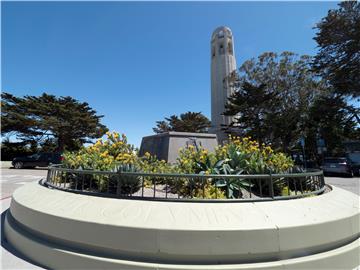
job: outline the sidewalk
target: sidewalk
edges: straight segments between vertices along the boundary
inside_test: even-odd
[[[11,161],[1,161],[1,168],[8,168],[12,167]]]

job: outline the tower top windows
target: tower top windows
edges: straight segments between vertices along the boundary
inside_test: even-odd
[[[220,39],[226,37],[232,38],[232,34],[231,30],[227,27],[223,26],[216,28],[213,33],[211,39],[212,40]]]

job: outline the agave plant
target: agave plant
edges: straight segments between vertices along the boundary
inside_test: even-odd
[[[213,168],[214,173],[220,175],[237,175],[247,174],[246,169],[248,165],[249,154],[240,151],[236,149],[235,145],[229,145],[227,152],[227,158],[223,160],[218,161]],[[243,178],[235,177],[233,178],[223,179],[219,179],[215,180],[215,185],[221,188],[225,188],[227,198],[234,198],[239,197],[239,192],[241,195],[241,189],[250,189],[253,185],[250,181]]]
[[[141,180],[139,176],[135,176],[123,174],[123,173],[130,172],[137,172],[139,171],[137,167],[133,164],[126,164],[118,163],[118,165],[117,163],[112,171],[117,172],[117,175],[115,175],[111,176],[110,181],[112,188],[115,189],[116,187],[116,194],[121,195],[130,195],[138,191],[141,187]]]

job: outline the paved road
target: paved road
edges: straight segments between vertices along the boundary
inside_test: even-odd
[[[11,199],[11,194],[19,187],[27,183],[38,181],[43,178],[46,177],[47,171],[46,169],[28,169],[20,170],[5,168],[1,168],[1,205],[2,213],[9,207]],[[20,255],[13,250],[2,241],[1,256],[1,265],[0,269],[42,269],[22,259]],[[360,196],[360,177],[353,178],[331,177],[326,177],[325,180],[326,183],[337,186],[354,193]]]
[[[325,177],[325,182],[328,184],[336,186],[344,189],[354,193],[360,196],[360,177],[347,178],[341,177]]]
[[[1,187],[1,200],[7,197],[10,197],[14,190],[23,185],[30,182],[38,181],[46,176],[48,170],[40,168],[38,169],[25,169],[23,170],[3,168],[1,170],[1,181],[0,179]]]
[[[1,177],[0,181],[1,185],[1,204],[2,222],[4,217],[4,211],[10,206],[11,198],[11,194],[18,188],[27,183],[38,181],[46,176],[48,170],[41,169],[21,170],[2,168],[1,171]],[[23,259],[21,255],[16,252],[12,247],[8,245],[6,241],[2,237],[1,240],[1,265],[0,269],[43,269]],[[3,231],[1,231],[1,238],[3,235]]]

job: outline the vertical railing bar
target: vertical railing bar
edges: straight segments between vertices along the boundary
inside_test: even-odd
[[[229,190],[228,179],[223,179],[225,180],[226,188],[226,193],[225,196],[226,194],[226,199],[229,199]]]
[[[105,180],[107,180],[107,194],[110,194],[110,179],[109,174],[107,178],[106,179],[106,175],[101,176],[104,177]]]
[[[89,190],[91,193],[92,189],[92,178],[90,174],[89,176]]]
[[[306,179],[305,186],[305,188],[308,192],[309,190],[309,181],[308,180],[312,181],[311,180],[311,177],[310,179]],[[311,191],[311,190],[310,189],[310,191]]]
[[[75,181],[75,190],[79,189],[78,188],[78,180],[79,174],[76,174]]]
[[[84,191],[84,184],[85,180],[84,182],[85,178],[85,174],[82,174],[82,191]]]
[[[122,187],[123,183],[122,180],[123,178],[121,176],[121,171],[119,171],[118,178],[119,191],[119,195],[121,198],[122,194]]]
[[[295,195],[297,195],[297,184],[295,179],[293,178],[294,187],[295,191]]]
[[[170,178],[166,177],[165,178],[165,197],[167,200],[168,196],[168,179]]]
[[[53,181],[53,170],[52,169],[48,172],[50,172],[48,179],[49,177],[49,183],[52,183]]]
[[[320,176],[317,176],[316,178],[317,188],[320,189],[321,189],[320,183],[319,178],[320,180]]]
[[[205,199],[205,179],[207,182],[207,179],[205,178],[203,178],[201,179],[202,183],[202,198]]]
[[[217,178],[216,177],[214,183],[215,181],[215,197],[217,200],[218,196],[217,183]]]
[[[130,181],[130,194],[129,194],[131,198],[133,195],[133,191],[134,185],[133,185],[131,180]],[[130,179],[132,179],[132,176],[128,176]]]
[[[50,182],[53,184],[54,184],[54,170],[51,170]]]
[[[289,197],[290,195],[290,184],[288,176],[286,179],[287,186],[287,190],[289,190],[287,192]]]
[[[250,193],[249,197],[252,198],[252,181],[253,180],[249,179],[250,181],[249,189]]]
[[[50,180],[51,172],[51,168],[49,168],[47,172],[46,183],[47,183],[51,182],[48,180]]]
[[[63,187],[65,190],[66,186],[66,181],[69,176],[68,174],[71,174],[69,173],[66,174],[67,178],[66,176],[63,183]]]
[[[257,179],[257,180],[259,187],[260,197],[263,197],[262,190],[262,186],[261,179]]]
[[[193,196],[193,185],[194,183],[193,178],[189,178],[192,180],[189,180],[190,184],[190,197],[192,200]]]
[[[156,196],[156,178],[153,178],[153,198],[157,197]]]
[[[269,182],[268,180],[270,186],[269,187],[270,197],[273,198],[274,198],[274,193],[273,182],[272,173],[270,170],[270,177]]]
[[[61,171],[59,171],[58,179],[57,184],[58,187],[61,187],[62,176],[63,172]]]
[[[142,176],[142,182],[141,193],[141,197],[144,197],[144,192],[145,178],[146,177]]]
[[[54,181],[53,183],[56,187],[57,183],[57,171],[55,171],[54,174]]]
[[[58,172],[58,175],[56,177],[56,186],[58,187],[61,180],[61,172]]]

